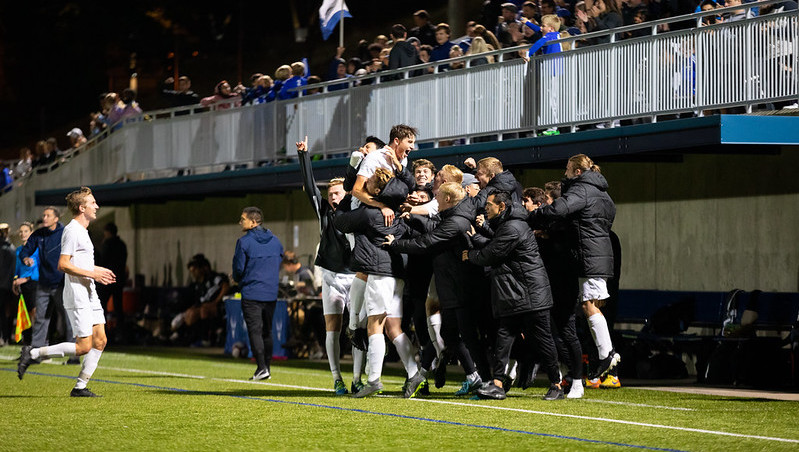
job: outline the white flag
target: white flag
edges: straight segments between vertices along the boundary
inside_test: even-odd
[[[342,0],[324,0],[322,5],[319,10],[320,24],[324,40],[327,40],[340,20],[345,17],[352,17],[345,2]]]

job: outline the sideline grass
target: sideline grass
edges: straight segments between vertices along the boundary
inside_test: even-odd
[[[546,388],[513,389],[506,401],[474,401],[452,396],[455,384],[434,391],[430,399],[408,400],[400,398],[402,375],[391,369],[385,377],[385,396],[357,400],[332,395],[332,381],[326,364],[303,361],[277,362],[273,368],[273,378],[265,382],[247,382],[255,367],[247,361],[207,355],[184,349],[127,349],[105,352],[89,388],[105,397],[98,399],[70,399],[68,395],[78,371],[77,366],[33,365],[23,381],[18,381],[15,370],[19,347],[0,348],[0,392],[6,417],[0,436],[0,450],[225,450],[368,449],[457,450],[483,448],[495,450],[600,450],[640,448],[654,450],[799,450],[799,432],[794,421],[799,414],[799,403],[747,398],[717,397],[623,388],[619,390],[587,390],[585,399],[550,402],[539,400]]]

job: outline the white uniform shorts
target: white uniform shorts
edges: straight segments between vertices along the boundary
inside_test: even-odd
[[[402,298],[404,286],[404,280],[395,278],[390,276],[368,275],[364,298],[368,316],[372,316],[385,314],[390,318],[402,318]]]
[[[105,315],[101,306],[98,302],[97,304],[91,304],[87,306],[73,309],[66,308],[67,317],[70,322],[74,336],[80,338],[92,336],[93,330],[93,326],[99,324],[105,324]]]
[[[598,278],[579,278],[580,296],[580,300],[583,302],[591,300],[604,300],[610,297],[607,290],[606,278]]]
[[[322,274],[322,295],[323,311],[324,315],[338,314],[342,314],[345,306],[349,305],[349,292],[355,274],[337,273],[320,267]]]

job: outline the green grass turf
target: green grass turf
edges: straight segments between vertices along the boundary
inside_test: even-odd
[[[325,362],[291,361],[274,363],[272,380],[254,383],[246,381],[255,369],[249,361],[210,355],[189,349],[131,348],[105,352],[89,387],[104,397],[99,399],[75,399],[68,397],[79,367],[50,364],[33,365],[22,382],[17,379],[15,358],[20,347],[0,348],[0,395],[5,416],[0,432],[0,450],[19,451],[70,450],[376,450],[400,449],[423,450],[580,450],[634,449],[622,445],[693,451],[730,450],[799,450],[799,402],[681,394],[630,388],[615,390],[587,390],[584,400],[542,401],[544,384],[527,390],[513,389],[506,401],[477,401],[452,396],[459,376],[451,365],[451,384],[422,400],[401,399],[402,374],[392,367],[384,372],[385,395],[363,399],[333,396],[331,376]],[[680,429],[694,429],[789,439],[794,442],[721,435]],[[675,429],[608,422],[603,418],[681,428]],[[343,366],[348,387],[349,366]]]

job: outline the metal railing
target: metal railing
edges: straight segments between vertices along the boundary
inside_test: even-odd
[[[795,72],[799,50],[799,13],[792,11],[702,27],[702,17],[777,3],[771,0],[565,38],[554,42],[571,43],[573,50],[534,57],[529,63],[520,57],[526,46],[500,50],[302,87],[295,99],[231,108],[191,106],[147,112],[141,121],[128,123],[113,133],[103,133],[69,156],[68,160],[46,175],[49,187],[95,184],[213,171],[244,166],[280,164],[294,155],[293,143],[308,135],[311,153],[331,155],[355,149],[366,135],[384,136],[393,124],[406,123],[419,127],[418,143],[438,146],[442,141],[460,139],[467,143],[475,137],[488,136],[501,140],[506,133],[523,132],[533,135],[549,127],[561,128],[628,118],[647,118],[653,122],[663,115],[739,106],[751,110],[754,105],[799,98],[799,80]],[[615,42],[618,35],[640,29],[648,30],[649,36]],[[687,21],[697,27],[684,30],[660,32],[660,27]],[[604,36],[611,43],[586,46],[581,45]],[[443,72],[440,68],[463,62],[465,68]],[[326,91],[331,85],[350,84],[347,90]],[[474,65],[487,56],[495,57],[496,63]],[[315,87],[323,93],[302,95]]]

